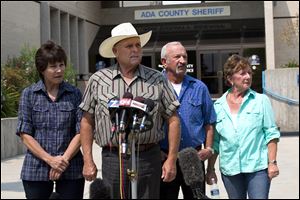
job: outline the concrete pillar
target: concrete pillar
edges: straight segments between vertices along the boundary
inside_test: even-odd
[[[264,6],[265,24],[265,40],[266,58],[266,69],[275,69],[275,57],[274,38],[274,30],[273,11],[273,1],[264,1]]]
[[[41,44],[45,43],[46,41],[50,39],[50,10],[48,2],[42,1],[40,3],[40,20]]]
[[[78,44],[78,28],[77,17],[73,16],[70,16],[70,58],[72,62],[73,66],[76,71],[77,75],[79,72],[79,61]]]
[[[68,58],[70,59],[70,30],[69,19],[69,15],[70,14],[61,12],[61,24],[60,22],[61,28],[61,44],[62,46],[65,50]]]
[[[89,73],[88,60],[88,50],[86,42],[86,25],[84,20],[80,19],[78,21],[78,33],[79,57],[79,73],[82,74],[87,74]]]
[[[51,33],[51,40],[55,41],[57,44],[61,44],[60,31],[60,26],[61,28],[60,21],[60,10],[54,9],[52,8],[50,11],[50,17]]]

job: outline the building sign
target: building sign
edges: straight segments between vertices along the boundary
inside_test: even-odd
[[[182,18],[199,17],[213,17],[226,16],[230,16],[230,6],[215,6],[213,7],[201,7],[181,8],[159,9],[139,10],[135,10],[135,20],[142,20],[161,19]]]

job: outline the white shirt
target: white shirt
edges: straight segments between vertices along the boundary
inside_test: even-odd
[[[177,95],[178,96],[179,96],[182,85],[182,83],[178,84],[173,83],[171,82],[172,85]]]
[[[237,129],[237,113],[232,114],[231,112],[231,116],[234,128]]]

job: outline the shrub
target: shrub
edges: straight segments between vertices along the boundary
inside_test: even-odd
[[[299,66],[299,65],[295,59],[290,60],[287,64],[285,64],[280,67],[287,68],[298,68]]]
[[[37,49],[33,47],[34,48],[30,48],[26,44],[21,50],[19,57],[8,58],[5,64],[1,65],[1,117],[16,117],[17,115],[19,100],[22,91],[26,87],[40,80],[38,73],[35,66],[35,56]],[[75,77],[75,71],[69,61],[66,68],[65,73],[65,81],[71,83],[69,84],[75,85],[76,82]]]

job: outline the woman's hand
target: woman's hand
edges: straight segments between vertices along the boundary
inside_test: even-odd
[[[53,181],[58,180],[62,174],[62,173],[52,168],[51,167],[49,174],[49,179]]]
[[[62,156],[55,156],[51,158],[48,164],[52,167],[50,168],[52,168],[61,173],[65,171],[69,164],[69,161],[67,159]]]
[[[278,164],[269,163],[268,168],[268,175],[270,179],[271,180],[279,175],[279,169],[277,165]]]

